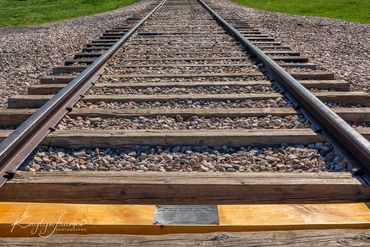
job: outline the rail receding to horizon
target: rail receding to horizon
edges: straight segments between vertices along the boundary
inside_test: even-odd
[[[24,203],[30,203],[29,212],[37,212],[44,207],[51,212],[59,212],[57,207],[66,208],[78,215],[88,211],[95,223],[87,224],[87,233],[110,233],[109,229],[117,233],[140,234],[187,233],[221,231],[282,230],[348,228],[368,228],[370,224],[370,211],[364,203],[370,199],[369,177],[370,165],[370,93],[351,90],[350,83],[319,67],[300,52],[284,45],[262,29],[247,22],[207,0],[163,0],[151,2],[146,9],[107,30],[98,38],[86,44],[82,50],[40,79],[40,83],[29,87],[26,95],[9,96],[7,109],[0,109],[0,213],[5,212],[4,217],[0,217],[0,228],[7,229],[12,210],[22,212]],[[158,219],[159,205],[179,205],[172,210],[181,210],[182,205],[208,205],[218,213],[217,226],[176,225],[162,228],[152,217],[153,213]],[[123,210],[127,210],[128,214],[115,225],[107,221]],[[108,210],[113,212],[105,219],[95,216]],[[270,211],[260,219],[254,213]],[[23,236],[26,230],[18,229],[19,236]],[[275,217],[274,215],[288,215],[292,218]],[[82,210],[77,204],[86,204]]]

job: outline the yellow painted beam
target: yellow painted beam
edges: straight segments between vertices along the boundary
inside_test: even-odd
[[[48,236],[52,234],[107,234],[111,233],[130,234],[156,234],[179,233],[199,233],[221,231],[255,231],[309,229],[363,228],[370,228],[370,211],[366,203],[314,204],[274,204],[252,205],[218,205],[219,225],[170,225],[162,226],[153,224],[155,205],[121,205],[79,204],[33,203],[9,203],[1,202],[0,207],[0,236]]]

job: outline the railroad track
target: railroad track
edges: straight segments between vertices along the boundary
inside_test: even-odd
[[[63,66],[54,68],[51,75],[40,79],[40,84],[29,87],[27,95],[9,97],[8,108],[0,111],[0,160],[2,189],[0,197],[3,201],[18,202],[118,203],[193,204],[308,202],[355,202],[368,200],[370,194],[367,184],[367,175],[370,168],[370,128],[370,94],[350,91],[350,82],[336,79],[334,74],[320,70],[298,51],[291,50],[270,36],[218,8],[214,8],[201,0],[169,0],[149,5],[149,10],[127,20],[126,24],[109,29],[97,39],[90,42]],[[314,171],[323,173],[257,174],[203,174],[113,173],[82,173],[89,170],[108,171],[219,171],[223,172],[246,171],[291,172]],[[345,173],[329,174],[324,171],[351,171],[355,176]],[[51,173],[15,172],[19,168],[33,172],[46,171]],[[341,209],[341,213],[354,208],[352,204]],[[68,175],[52,171],[72,171]]]

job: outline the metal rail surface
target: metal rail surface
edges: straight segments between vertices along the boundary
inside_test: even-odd
[[[30,154],[55,127],[61,120],[84,95],[89,88],[94,84],[104,66],[109,60],[128,39],[167,1],[163,0],[148,14],[115,43],[104,53],[80,74],[48,101],[24,122],[10,135],[0,145],[0,187],[9,179],[13,177],[16,170]],[[341,145],[339,147],[349,152],[351,158],[370,171],[370,142],[362,136],[307,89],[287,72],[271,58],[227,22],[202,0],[197,0],[229,34],[244,45],[248,51],[264,64],[264,68],[268,70],[270,79],[277,81],[293,98],[297,102],[300,109],[305,115],[314,119],[323,129],[315,130],[318,132],[323,132],[330,137],[330,141]]]
[[[257,60],[261,61],[278,83],[282,84],[285,89],[296,99],[300,106],[307,110],[314,119],[326,129],[342,148],[349,151],[353,159],[357,161],[368,170],[370,170],[370,142],[360,134],[307,89],[274,61],[262,51],[246,38],[242,36],[239,32],[228,23],[202,0],[198,0],[199,3],[213,15],[217,22],[218,22],[232,35],[242,42],[251,53],[256,56]]]
[[[137,30],[152,15],[167,1],[162,0],[156,7],[121,38],[111,47],[77,77],[40,108],[14,131],[5,140],[0,143],[0,187],[9,179],[13,177],[16,170],[28,156],[50,132],[54,130],[54,126],[71,110],[73,106],[91,86],[96,79],[100,71],[105,64],[115,53]]]

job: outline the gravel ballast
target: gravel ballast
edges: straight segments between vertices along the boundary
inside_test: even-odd
[[[169,172],[173,171],[184,172],[198,171],[209,172],[316,172],[329,171],[346,172],[352,168],[341,156],[336,154],[329,143],[314,143],[309,145],[295,145],[281,144],[281,146],[263,147],[243,146],[239,147],[219,146],[214,147],[204,146],[137,146],[121,148],[100,148],[67,149],[55,147],[39,147],[21,168],[27,171],[78,171],[82,170],[101,171],[150,171]],[[149,68],[133,67],[124,67],[124,59],[149,59],[174,57],[208,56],[208,52],[215,58],[224,54],[237,57],[246,56],[245,51],[225,34],[221,34],[223,43],[196,45],[185,48],[178,46],[172,48],[147,46],[134,47],[129,45],[121,48],[114,58],[110,61],[98,83],[118,83],[179,82],[222,81],[259,80],[266,79],[266,75],[262,73],[249,57],[244,58],[246,66],[169,66],[162,68],[153,66]],[[102,109],[181,109],[188,108],[197,109],[224,108],[225,110],[233,108],[262,108],[293,107],[283,95],[275,99],[259,100],[234,100],[228,97],[217,100],[197,100],[177,99],[173,100],[159,97],[154,99],[136,99],[136,95],[177,94],[212,94],[259,93],[274,92],[276,87],[272,86],[236,87],[216,87],[210,86],[189,88],[185,87],[152,87],[144,89],[117,89],[93,87],[88,94],[131,95],[131,98],[117,98],[115,102],[100,102],[92,97],[84,99],[77,103],[75,108]],[[170,117],[159,116],[153,117],[139,116],[135,117],[109,118],[96,117],[88,118],[77,117],[73,119],[67,116],[57,125],[58,130],[70,130],[74,131],[99,129],[108,130],[117,129],[126,130],[165,130],[260,129],[296,129],[309,127],[301,116],[276,117],[272,116],[260,117],[205,118],[200,116],[193,116],[186,119],[179,115]],[[50,29],[63,33],[60,37],[51,36],[53,46],[46,45],[47,41],[42,41],[47,48],[40,54],[49,62],[44,70],[39,70],[34,76],[35,83],[43,73],[49,73],[54,61],[60,65],[63,61],[81,48],[95,34],[95,38],[105,29],[127,18],[126,14],[142,8],[147,2],[113,12],[84,18],[98,18],[85,26],[80,19],[43,26],[37,29],[43,35],[51,33]],[[195,19],[202,19],[211,26],[208,31],[222,30],[213,20],[206,18],[206,11],[199,6],[175,12],[174,25],[185,32]],[[182,38],[180,34],[176,39],[148,38],[146,34],[133,35],[131,42],[140,42],[147,40],[158,42],[194,42],[203,40],[202,36],[198,37]],[[244,11],[253,11],[225,1],[221,7],[231,14],[236,12],[245,19]],[[166,31],[166,23],[162,21],[145,25],[141,30],[148,32]],[[311,53],[282,40],[281,34],[274,34],[277,28],[268,33],[283,41],[283,45],[290,45],[309,57]],[[248,21],[258,27],[266,28],[266,21],[258,22],[262,17],[257,14]],[[290,42],[302,42],[304,35],[296,40],[290,29]],[[333,61],[328,68],[314,60],[319,66],[318,71],[330,70]],[[72,25],[80,38],[68,36]],[[59,52],[48,54],[44,51],[55,47]],[[161,15],[167,18],[168,12],[154,14],[154,19]],[[310,71],[310,69],[300,69],[292,68],[287,71]],[[230,73],[220,78],[216,73]],[[31,35],[32,43],[39,36]],[[19,77],[28,77],[30,73],[26,72]],[[188,75],[192,73],[199,74],[194,78]],[[52,60],[46,56],[59,56]],[[306,31],[312,35],[312,27]],[[190,23],[180,21],[188,18]],[[69,42],[74,42],[74,47],[69,46]],[[30,54],[34,59],[39,58],[34,54]],[[34,83],[26,80],[27,85]],[[279,18],[276,22],[285,22]],[[281,24],[291,28],[290,24]],[[212,35],[208,41],[216,38]],[[68,37],[68,43],[62,41]],[[233,11],[234,6],[238,6],[237,10]],[[91,28],[92,23],[97,26]],[[42,66],[42,59],[38,66]]]
[[[187,87],[158,87],[136,88],[118,88],[98,87],[94,87],[89,90],[87,94],[95,95],[93,94],[106,95],[115,95],[119,94],[128,95],[134,94],[141,95],[166,94],[221,94],[244,93],[264,93],[277,92],[270,86],[264,86],[258,85],[256,86],[209,86]]]
[[[278,13],[250,8],[234,3],[228,0],[207,0],[207,3],[223,8],[223,12],[222,16],[226,18],[225,13],[236,15],[241,19],[250,23],[252,26],[257,28],[264,33],[269,34],[273,37],[282,42],[283,46],[288,46],[306,56],[313,62],[317,64],[319,69],[330,71],[334,73],[337,78],[344,79],[351,83],[353,90],[370,91],[370,24],[353,23],[341,20],[319,17],[301,16],[282,13]]]
[[[0,108],[5,108],[7,104],[7,98],[10,96],[25,93],[28,86],[38,83],[40,77],[44,76],[50,73],[52,68],[56,66],[62,65],[65,60],[71,58],[73,54],[81,50],[83,46],[91,40],[100,36],[102,32],[110,27],[124,23],[126,19],[142,10],[152,2],[151,0],[143,0],[138,3],[110,12],[47,24],[36,27],[0,27]]]
[[[236,81],[252,81],[267,80],[267,77],[263,74],[257,75],[258,71],[256,74],[246,74],[238,76],[228,77],[230,76],[209,76],[205,77],[200,75],[195,77],[179,77],[175,78],[171,77],[160,77],[160,75],[157,77],[146,78],[144,77],[120,77],[114,76],[100,77],[97,81],[97,83],[127,83],[125,82],[134,83],[143,83],[145,82],[150,83],[159,82],[163,83],[170,82],[184,83],[191,82],[213,82]]]
[[[185,119],[179,115],[174,118],[162,116],[150,117],[118,118],[102,118],[98,117],[90,118],[86,117],[84,120],[81,116],[76,118],[65,117],[58,126],[59,130],[76,129],[127,129],[125,130],[139,129],[176,130],[209,129],[207,130],[220,129],[287,129],[308,127],[308,125],[304,123],[304,118],[295,115],[284,117],[271,116],[261,117],[235,117],[231,118],[219,117],[208,118],[195,116]]]
[[[187,108],[226,108],[224,109],[233,108],[237,108],[242,107],[253,108],[258,107],[262,108],[277,107],[288,107],[293,105],[282,98],[277,99],[259,100],[239,100],[229,101],[231,100],[224,101],[202,100],[182,100],[161,102],[157,101],[153,102],[135,102],[131,101],[127,102],[99,102],[95,103],[79,101],[76,105],[77,108],[85,108],[94,109],[98,108],[103,109],[149,109],[154,108],[173,109],[178,108],[182,109]]]
[[[347,171],[350,167],[347,162],[333,152],[332,147],[327,143],[317,143],[308,145],[283,146],[277,147],[265,147],[261,148],[245,146],[236,148],[225,146],[210,147],[208,146],[176,146],[172,147],[154,146],[137,146],[119,149],[80,149],[76,150],[53,147],[41,147],[36,151],[34,156],[21,167],[22,170],[31,171],[78,171],[82,170],[101,171],[148,171],[169,172],[173,171],[188,172],[194,171],[205,172],[306,172],[336,171],[341,172]]]

